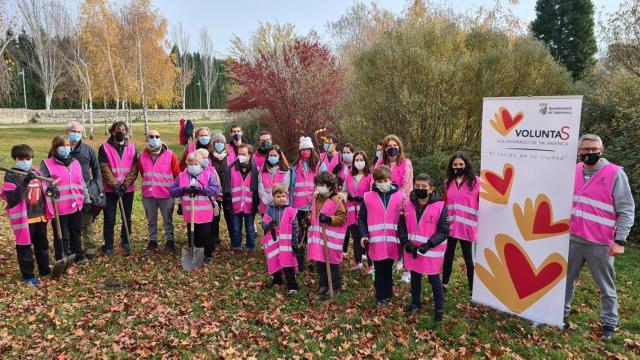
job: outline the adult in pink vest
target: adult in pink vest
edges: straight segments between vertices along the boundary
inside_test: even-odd
[[[227,207],[223,210],[231,213],[231,225],[232,231],[231,236],[232,246],[232,250],[236,256],[242,254],[242,231],[244,223],[244,231],[246,235],[246,254],[250,256],[254,255],[256,233],[254,220],[259,206],[258,183],[258,171],[254,163],[251,158],[251,149],[250,145],[244,144],[238,145],[238,157],[227,169],[223,183],[223,204]]]
[[[55,223],[53,224],[54,248],[56,261],[67,255],[75,254],[75,263],[82,264],[87,262],[81,245],[82,211],[83,206],[91,204],[79,162],[70,156],[71,148],[69,139],[65,136],[55,136],[52,141],[49,158],[42,161],[40,169],[43,176],[55,179],[60,179],[55,186],[50,186],[50,191],[54,193],[57,198],[57,205],[62,233],[62,245],[55,230]]]
[[[457,152],[450,158],[447,169],[447,176],[445,182],[445,195],[444,199],[449,219],[450,229],[443,269],[443,285],[446,291],[452,272],[454,258],[457,244],[460,243],[467,273],[469,292],[473,289],[474,266],[474,246],[477,236],[480,183],[480,178],[475,175],[471,160],[465,152]]]
[[[316,167],[316,172],[327,171],[332,173],[337,176],[342,169],[342,164],[340,154],[337,150],[338,144],[338,138],[333,134],[324,137],[323,152],[319,156],[319,161]]]
[[[104,244],[102,248],[103,252],[106,256],[113,256],[114,229],[118,212],[118,199],[121,198],[124,206],[129,231],[132,235],[131,217],[135,188],[135,184],[138,174],[138,155],[134,145],[128,142],[127,138],[128,130],[126,123],[119,121],[112,124],[109,130],[110,136],[99,148],[98,157],[102,174],[106,199],[106,205],[104,209],[104,221],[103,230]],[[121,226],[120,243],[122,250],[128,253],[130,249],[124,226]]]
[[[237,159],[238,153],[238,147],[243,144],[243,139],[242,141],[243,133],[242,129],[240,125],[235,124],[231,126],[229,136],[230,137],[229,142],[227,145],[228,160],[229,164],[233,163]]]
[[[363,269],[362,258],[366,253],[361,244],[361,236],[358,226],[358,216],[363,199],[365,193],[372,190],[373,177],[371,173],[370,166],[366,153],[358,149],[353,155],[353,165],[343,184],[343,191],[347,193],[347,220],[348,232],[353,239],[353,248],[355,263],[351,270]],[[373,263],[368,259],[368,265],[364,271],[370,274],[370,267]],[[348,238],[345,237],[345,243]]]
[[[203,158],[197,151],[188,155],[186,159],[187,168],[179,174],[173,182],[169,191],[172,198],[180,198],[183,218],[186,224],[190,224],[192,211],[191,200],[194,199],[194,228],[193,239],[195,247],[204,247],[204,262],[208,264],[212,262],[213,248],[213,243],[210,235],[211,227],[211,222],[216,214],[215,197],[219,195],[221,191],[220,185],[214,173],[202,167],[202,162]],[[190,226],[187,226],[188,230],[187,238],[190,239]]]
[[[255,163],[258,170],[260,171],[265,163],[269,153],[273,147],[272,139],[272,135],[270,131],[265,129],[259,133],[259,137],[257,149],[252,157]]]
[[[225,176],[228,166],[232,163],[229,159],[229,154],[227,151],[227,143],[225,137],[221,132],[217,131],[212,136],[211,141],[211,145],[209,149],[210,154],[209,158],[211,165],[215,170],[219,177],[221,185]],[[228,234],[231,234],[231,216],[230,212],[222,211],[222,209],[228,207],[223,205],[223,198],[222,195],[215,197],[220,211],[218,215],[214,217],[211,234],[215,246],[220,245],[220,224],[221,216],[224,216]]]
[[[319,156],[315,149],[311,138],[302,136],[299,140],[299,146],[298,157],[294,163],[291,170],[290,191],[290,204],[298,210],[298,225],[305,230],[308,224],[306,223],[311,207],[313,197],[315,170],[318,163]]]
[[[355,149],[354,145],[350,143],[345,143],[341,148],[341,165],[339,171],[336,171],[335,174],[338,180],[338,191],[342,193],[346,193],[346,190],[344,188],[344,182],[351,170],[353,161],[353,157]],[[346,257],[348,256],[348,251],[350,236],[350,231],[347,231],[344,238],[343,247],[343,256]]]
[[[439,274],[442,267],[449,229],[446,209],[442,200],[437,196],[433,179],[427,174],[422,173],[417,176],[414,185],[414,189],[405,209],[405,216],[399,227],[400,238],[404,251],[404,267],[411,272],[411,303],[405,310],[405,315],[410,315],[420,310],[421,304],[421,284],[423,275],[427,275],[432,288],[434,303],[434,320],[440,323],[444,314],[444,292]]]
[[[209,149],[211,144],[210,131],[208,127],[201,127],[196,129],[194,133],[195,143],[194,141],[190,141],[187,146],[181,157],[180,162],[180,171],[184,170],[186,167],[186,159],[187,155],[198,149]]]
[[[398,231],[398,226],[404,205],[403,196],[391,179],[392,174],[389,166],[379,166],[374,171],[373,177],[374,181],[374,190],[365,193],[359,214],[359,227],[362,247],[369,246],[368,257],[374,262],[375,272],[374,280],[376,301],[379,306],[384,306],[388,304],[393,296],[393,280],[392,273],[394,261],[400,259],[400,241]]]
[[[159,210],[163,220],[166,249],[170,251],[175,251],[175,242],[173,221],[174,199],[170,196],[169,189],[180,172],[179,163],[176,155],[163,143],[158,130],[149,130],[146,138],[147,144],[139,158],[139,168],[142,179],[142,201],[146,216],[149,230],[147,249],[152,251],[158,249],[158,230],[157,223]]]
[[[32,162],[34,155],[32,148],[27,143],[12,146],[11,155],[15,163],[13,169],[29,173],[25,176],[7,172],[6,171],[0,197],[7,202],[6,212],[15,237],[16,249],[18,263],[23,282],[30,285],[39,285],[34,273],[34,254],[41,277],[49,275],[51,271],[49,264],[49,256],[46,223],[54,216],[50,200],[46,195],[47,183],[34,178],[42,173],[36,168],[32,167]]]
[[[298,230],[296,218],[297,213],[296,209],[288,205],[288,188],[282,184],[276,184],[273,188],[272,194],[274,199],[272,203],[268,205],[262,218],[263,224],[264,236],[262,242],[265,253],[268,271],[273,277],[272,286],[286,284],[290,295],[298,292],[298,285],[295,278],[295,273],[297,269],[298,265],[296,254],[298,243]],[[282,273],[284,273],[285,279],[283,280]]]
[[[579,140],[578,154],[581,160],[576,167],[573,204],[570,228],[570,241],[565,302],[565,323],[570,312],[576,281],[585,262],[600,291],[602,338],[606,341],[614,336],[618,322],[617,295],[615,284],[614,257],[624,253],[627,238],[634,221],[634,212],[635,206],[627,177],[622,168],[609,162],[602,157],[604,150],[601,138],[593,134],[583,134]]]
[[[274,199],[272,195],[272,191],[275,185],[281,184],[286,188],[288,193],[291,178],[289,170],[288,162],[281,149],[278,145],[273,145],[267,155],[267,159],[260,171],[258,179],[258,191],[260,199],[259,211],[263,215],[267,206],[272,204]]]

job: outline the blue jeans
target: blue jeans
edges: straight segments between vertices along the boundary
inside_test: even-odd
[[[244,220],[244,226],[246,237],[246,248],[252,250],[255,248],[255,240],[256,236],[255,225],[255,214],[249,214],[240,213],[236,214],[231,214],[231,231],[232,229],[231,237],[232,249],[240,249],[242,245],[242,225]]]

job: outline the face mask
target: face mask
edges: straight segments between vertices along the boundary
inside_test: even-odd
[[[72,131],[68,133],[68,139],[72,142],[77,142],[81,140],[82,136],[80,132],[78,132]]]
[[[391,157],[397,156],[399,153],[399,149],[395,147],[390,147],[385,151],[387,151],[387,155]]]
[[[323,146],[325,152],[329,152],[331,148],[332,144],[326,144],[326,142]]]
[[[236,133],[232,135],[232,138],[236,141],[240,141],[242,137],[242,133],[240,132],[241,133]]]
[[[238,159],[241,164],[244,164],[248,162],[249,158],[248,156],[244,155],[240,155],[239,154]]]
[[[391,187],[391,182],[387,182],[379,183],[376,182],[375,184],[378,190],[383,193],[390,191]]]
[[[201,165],[188,165],[187,168],[187,170],[190,175],[197,176],[201,173],[203,169]]]
[[[209,142],[210,141],[210,137],[205,135],[206,136],[202,136],[198,139],[201,145],[207,145]]]
[[[301,153],[301,157],[304,159],[309,159],[311,156],[311,151],[302,151]]]
[[[316,188],[318,194],[323,195],[327,195],[329,192],[329,188],[324,185],[318,185]]]
[[[204,168],[208,167],[209,165],[209,159],[203,159],[201,162],[201,167]]]
[[[115,141],[120,142],[125,140],[125,133],[123,132],[115,132],[114,137]]]
[[[464,167],[462,168],[453,168],[454,175],[457,177],[463,176],[465,173],[465,169]]]
[[[265,140],[261,142],[261,148],[263,151],[267,151],[271,149],[272,148],[272,144],[270,140]]]
[[[364,169],[365,165],[365,161],[361,160],[356,160],[354,164],[354,166],[357,170],[361,170]]]
[[[279,161],[279,156],[270,156],[269,155],[268,160],[271,165],[276,165]]]
[[[343,161],[348,162],[346,163],[351,163],[353,159],[353,154],[351,153],[344,153],[343,156]]]
[[[216,143],[214,144],[215,150],[219,153],[220,153],[224,150],[225,146],[225,144],[221,143]]]
[[[31,169],[32,165],[32,159],[30,160],[16,160],[15,162],[16,168],[17,168],[23,171],[27,171]]]
[[[414,189],[414,192],[417,198],[420,199],[426,199],[430,194],[429,190],[427,189]]]
[[[589,153],[587,154],[582,154],[580,155],[581,161],[585,164],[590,166],[594,165],[598,162],[600,158],[600,154],[598,153]]]
[[[161,146],[161,140],[157,138],[150,138],[148,142],[150,148],[157,148],[157,147]]]
[[[383,156],[383,152],[381,151],[376,151],[376,157],[377,159],[381,159]]]
[[[70,155],[70,147],[68,146],[62,146],[57,149],[57,153],[60,157],[65,158]]]

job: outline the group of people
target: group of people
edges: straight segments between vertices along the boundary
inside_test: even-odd
[[[110,129],[110,135],[97,152],[82,142],[82,125],[73,121],[67,127],[67,135],[53,138],[48,158],[37,168],[32,166],[33,150],[26,144],[14,145],[11,155],[18,173],[6,173],[2,194],[16,239],[18,261],[23,280],[30,284],[38,284],[34,272],[34,253],[40,276],[49,275],[47,225],[52,217],[52,204],[57,208],[62,240],[54,233],[55,259],[74,253],[76,263],[85,263],[95,257],[99,249],[93,238],[93,221],[102,208],[104,219],[102,252],[106,256],[114,256],[114,230],[118,208],[123,210],[126,223],[120,234],[120,246],[123,252],[130,252],[131,213],[137,177],[141,177],[142,201],[148,223],[148,250],[158,250],[157,213],[163,218],[166,249],[173,252],[176,248],[173,222],[174,199],[179,198],[178,212],[187,223],[194,221],[193,246],[204,248],[204,263],[210,263],[220,241],[220,220],[224,215],[233,253],[238,256],[253,256],[256,244],[255,216],[259,213],[263,235],[261,241],[271,285],[285,285],[292,295],[298,291],[297,272],[313,268],[319,278],[318,296],[325,298],[340,291],[342,284],[341,267],[351,241],[354,259],[351,269],[373,273],[376,303],[380,306],[388,305],[394,296],[393,265],[403,271],[402,280],[411,283],[411,302],[404,312],[409,315],[420,310],[422,277],[427,276],[433,293],[433,318],[440,322],[444,314],[444,300],[451,274],[456,247],[460,244],[466,268],[469,292],[473,289],[475,241],[477,237],[480,179],[475,174],[471,160],[463,151],[453,154],[448,162],[442,196],[429,173],[414,174],[411,160],[406,157],[402,142],[396,135],[388,135],[379,143],[372,159],[362,150],[349,143],[341,144],[335,135],[324,136],[320,154],[310,137],[300,137],[295,161],[290,163],[267,129],[260,132],[256,148],[244,142],[242,128],[232,125],[229,142],[221,132],[212,133],[207,127],[198,128],[180,159],[164,143],[158,131],[149,131],[141,154],[127,139],[128,128],[124,122],[115,122]],[[582,161],[577,166],[571,232],[566,310],[568,316],[575,283],[583,263],[587,264],[601,291],[603,336],[612,336],[618,321],[613,257],[623,252],[633,220],[634,206],[627,178],[623,170],[600,157],[604,151],[600,138],[590,134],[581,136],[578,153]],[[54,185],[42,180],[40,176],[58,180]],[[315,263],[315,267],[306,267],[306,261]]]

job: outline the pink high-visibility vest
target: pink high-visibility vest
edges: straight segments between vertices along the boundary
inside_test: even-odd
[[[405,211],[405,218],[408,235],[408,241],[411,241],[414,246],[418,247],[427,242],[437,232],[437,226],[444,204],[443,200],[427,205],[419,221],[417,221],[415,206],[412,202],[408,202]],[[417,252],[416,257],[404,251],[404,266],[406,270],[415,272],[426,275],[432,275],[439,274],[443,264],[447,243],[446,239],[444,242],[430,249],[424,254]]]
[[[405,158],[400,164],[396,163],[386,166],[389,166],[391,170],[392,175],[391,177],[392,183],[396,184],[399,190],[403,187],[406,168],[407,162],[411,160]],[[383,163],[383,159],[379,159],[375,164],[374,169],[381,166],[386,165]]]
[[[6,212],[11,224],[12,230],[15,236],[15,241],[16,245],[30,245],[31,243],[27,210],[26,199],[24,199],[15,206],[11,208],[7,207]],[[53,217],[53,210],[51,200],[46,196],[47,182],[37,180],[40,184],[40,192],[36,196],[41,196],[45,199],[44,215],[48,222]],[[2,189],[2,193],[1,197],[6,200],[6,191],[14,191],[18,188],[16,184],[9,182],[4,182]],[[40,169],[35,168],[30,169],[36,173],[36,174],[41,175]]]
[[[456,183],[456,179],[452,180],[447,189],[446,196],[446,203],[448,218],[450,225],[450,236],[458,239],[475,242],[477,237],[480,183],[481,179],[477,176],[475,184],[471,190],[466,182],[462,182],[459,189]]]
[[[237,156],[235,152],[234,148],[232,144],[228,144],[226,145],[227,153],[227,163],[230,164],[231,164],[236,160]]]
[[[55,184],[60,193],[60,198],[56,200],[59,215],[66,215],[74,213],[82,209],[84,201],[84,194],[85,182],[83,176],[81,167],[78,161],[74,159],[71,163],[69,169],[63,164],[51,157],[43,161],[49,172],[52,179],[61,179]]]
[[[259,171],[262,181],[265,190],[272,190],[274,185],[282,184],[284,178],[287,173],[283,171],[277,170],[273,175],[273,181],[272,176],[270,172]],[[261,200],[259,207],[260,214],[264,214],[266,210],[266,206],[271,204],[264,204]]]
[[[171,167],[171,163],[173,152],[167,148],[158,156],[154,162],[148,151],[143,151],[140,157],[140,161],[142,177],[142,196],[152,198],[169,198],[170,196],[169,189],[174,180],[174,178]]]
[[[319,221],[319,213],[329,216],[333,216],[340,205],[331,199],[328,199],[324,204],[321,210],[318,212],[316,208],[316,201],[312,201],[312,212],[311,223],[308,230],[308,234],[307,259],[321,262],[325,262],[324,251],[324,242],[322,232],[322,225]],[[324,225],[326,234],[329,252],[329,262],[332,264],[341,264],[343,257],[343,243],[346,232],[346,221],[342,226]]]
[[[617,217],[615,210],[612,192],[615,179],[620,167],[611,163],[606,164],[591,177],[588,182],[584,183],[583,171],[584,163],[578,163],[576,167],[572,213],[570,225],[570,229],[571,233],[594,243],[611,245],[614,242]]]
[[[302,160],[294,169],[296,176],[293,192],[290,196],[293,196],[293,206],[298,209],[304,209],[310,204],[313,199],[314,183],[315,171],[309,168],[309,170],[305,175],[304,170],[304,166]]]
[[[195,210],[194,223],[201,224],[211,222],[214,216],[214,208],[212,202],[214,200],[203,194],[197,194],[194,198],[194,208]],[[189,194],[184,194],[180,197],[184,221],[189,224],[191,220],[191,198]],[[206,188],[212,175],[209,171],[202,171],[196,179],[195,186],[201,189]],[[179,185],[181,188],[190,187],[192,176],[188,174],[187,170],[185,170],[178,175]]]
[[[400,253],[400,242],[398,236],[398,224],[402,211],[403,193],[399,191],[392,194],[386,209],[379,194],[374,191],[370,191],[364,194],[364,200],[367,210],[367,226],[369,233],[369,258],[374,261],[378,261],[388,259],[398,260]]]
[[[262,244],[264,249],[269,274],[273,274],[286,267],[294,267],[296,272],[298,268],[298,262],[292,248],[292,235],[293,223],[296,221],[297,209],[290,207],[286,207],[275,231],[277,238],[273,239],[271,231],[267,230],[262,240]],[[269,215],[265,215],[263,221],[268,223],[272,220]]]
[[[196,149],[196,145],[194,141],[192,141],[188,143],[187,150],[187,155],[195,151]]]
[[[230,189],[232,205],[232,214],[237,214],[241,213],[248,214],[253,214],[253,194],[251,190],[251,181],[252,175],[250,171],[244,179],[241,173],[235,166],[231,166],[230,171],[231,171],[230,178]]]
[[[365,193],[371,190],[372,183],[373,181],[372,174],[370,174],[363,176],[358,184],[357,190],[355,187],[355,179],[350,173],[345,180],[344,186],[347,193],[352,196],[356,196],[363,197]],[[357,223],[358,219],[357,219],[361,204],[357,202],[351,201],[347,201],[346,208],[347,206],[347,225],[349,226]]]
[[[266,154],[264,155],[260,154],[259,152],[255,152],[252,157],[256,165],[257,170],[261,170],[265,162],[266,158]]]
[[[338,152],[334,152],[334,154],[330,161],[329,162],[328,155],[325,151],[320,154],[320,160],[317,165],[316,168],[316,172],[320,172],[322,164],[323,164],[327,167],[325,171],[332,172],[333,170],[337,165],[340,161],[340,156]]]
[[[135,149],[134,145],[130,143],[126,145],[121,158],[115,148],[110,143],[107,142],[103,143],[103,148],[107,157],[110,168],[114,176],[121,185],[126,178],[133,165],[133,161],[135,156]],[[104,188],[105,192],[114,192],[113,188],[103,180]],[[125,192],[135,192],[135,183],[131,183]]]

